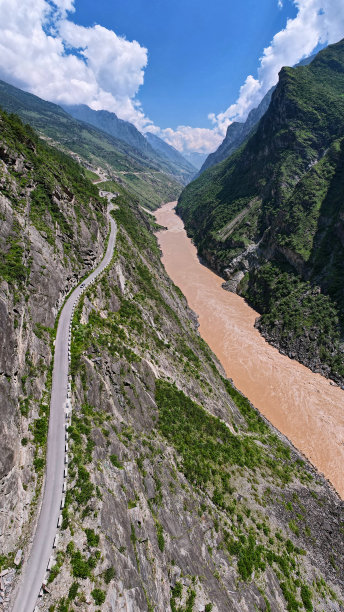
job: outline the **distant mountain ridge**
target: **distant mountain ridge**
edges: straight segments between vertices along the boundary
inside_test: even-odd
[[[130,122],[119,119],[115,113],[104,110],[100,110],[96,111],[85,105],[62,105],[65,110],[76,119],[87,123],[124,142],[135,148],[148,160],[154,163],[163,171],[171,174],[184,185],[191,181],[196,171],[175,149],[176,156],[166,154],[166,151],[169,146],[166,142],[166,150],[163,152],[163,146],[152,146],[152,142],[148,139]]]
[[[61,107],[73,117],[78,120],[86,122],[98,128],[114,137],[124,141],[136,148],[149,158],[154,160],[155,156],[154,153],[149,146],[145,138],[133,124],[125,120],[119,119],[115,113],[104,110],[94,110],[84,104],[74,105],[68,105],[62,104]]]
[[[257,108],[251,110],[245,122],[234,122],[228,126],[225,138],[217,150],[209,155],[201,167],[199,174],[203,172],[208,168],[213,166],[227,158],[237,149],[238,149],[268,109],[275,86],[274,86],[265,95]]]
[[[188,161],[198,170],[200,170],[200,169],[208,155],[207,153],[202,153],[194,151],[184,151],[183,153],[183,157]]]

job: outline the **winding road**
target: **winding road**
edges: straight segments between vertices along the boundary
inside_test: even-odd
[[[110,213],[115,207],[109,202],[115,195],[106,191],[100,194],[108,198],[108,207],[107,212],[110,224],[110,234],[106,252],[102,261],[81,285],[77,286],[65,303],[61,311],[56,334],[49,422],[46,462],[46,475],[41,508],[28,560],[23,567],[23,571],[17,590],[13,612],[32,612],[35,608],[36,604],[52,553],[64,496],[66,471],[68,460],[68,447],[66,427],[70,405],[68,379],[70,330],[74,309],[85,288],[91,284],[108,265],[112,258],[116,241],[117,229],[116,224]]]

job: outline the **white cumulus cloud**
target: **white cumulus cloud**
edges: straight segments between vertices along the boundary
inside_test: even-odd
[[[344,36],[344,0],[293,0],[297,10],[297,14],[295,18],[287,20],[286,27],[275,35],[270,45],[264,49],[263,54],[259,61],[258,74],[257,79],[249,74],[240,90],[237,101],[228,107],[225,111],[218,114],[211,113],[209,117],[217,128],[222,130],[234,120],[243,121],[251,109],[257,106],[265,94],[278,81],[278,74],[282,66],[292,66],[311,54],[319,44],[332,43],[336,42]]]
[[[44,0],[0,0],[0,77],[47,100],[68,104],[83,103],[95,109],[106,109],[117,113],[121,118],[132,121],[140,130],[151,123],[145,116],[135,97],[144,79],[144,70],[147,64],[147,50],[135,41],[130,41],[99,25],[87,28],[77,25],[70,20],[69,15],[74,9],[74,0],[55,0],[51,2]]]
[[[344,35],[344,0],[293,0],[297,10],[295,18],[287,20],[286,27],[274,36],[269,46],[265,48],[259,62],[257,78],[249,74],[240,89],[237,100],[224,111],[217,114],[209,113],[208,117],[213,127],[212,129],[203,129],[186,126],[179,127],[174,130],[163,130],[159,135],[182,152],[189,150],[208,152],[215,150],[225,135],[227,127],[234,121],[244,121],[250,111],[258,105],[267,91],[278,81],[278,73],[283,66],[292,66],[296,64],[302,59],[311,55],[319,44],[333,43],[339,41]],[[278,5],[281,9],[283,5],[282,0],[278,0]]]
[[[216,130],[205,128],[196,128],[188,126],[178,126],[174,131],[172,128],[160,129],[158,128],[154,131],[169,144],[181,152],[186,151],[191,151],[203,153],[207,153],[216,149],[223,139],[223,135]],[[148,131],[153,131],[150,127]]]

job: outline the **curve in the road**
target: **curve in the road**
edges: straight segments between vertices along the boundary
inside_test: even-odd
[[[64,498],[66,469],[68,461],[68,446],[66,428],[69,416],[70,400],[70,390],[68,378],[70,353],[70,333],[72,319],[75,307],[82,293],[99,275],[110,264],[113,254],[116,240],[117,228],[116,224],[110,213],[114,207],[110,202],[114,194],[107,194],[109,204],[107,211],[110,223],[110,234],[107,248],[104,258],[87,279],[73,291],[65,303],[61,311],[56,334],[48,435],[46,461],[46,475],[41,508],[29,557],[23,569],[23,574],[20,580],[13,609],[13,612],[32,612],[35,608],[38,596],[50,561]]]

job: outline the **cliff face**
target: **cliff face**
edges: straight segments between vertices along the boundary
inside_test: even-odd
[[[117,251],[111,270],[87,292],[75,315],[73,327],[72,362],[74,414],[69,432],[71,461],[67,494],[53,580],[39,608],[45,610],[57,603],[61,610],[87,604],[89,610],[173,610],[241,611],[261,610],[336,609],[344,588],[338,569],[342,552],[341,528],[342,505],[320,476],[260,418],[247,401],[223,377],[221,368],[196,331],[195,321],[182,296],[164,272],[150,222],[127,197],[115,200],[119,207],[115,214],[119,228]]]
[[[104,223],[104,203],[98,196],[97,190],[86,179],[78,165],[66,156],[44,145],[30,129],[23,126],[18,118],[0,112],[0,339],[0,401],[1,409],[0,432],[0,533],[1,565],[6,567],[6,556],[12,563],[16,549],[23,548],[36,516],[44,466],[44,453],[47,427],[52,353],[56,315],[66,295],[77,280],[90,270],[94,262],[102,256],[107,229]]]
[[[200,610],[210,612],[265,610],[343,610],[344,585],[339,566],[343,557],[343,504],[320,475],[261,418],[245,398],[225,379],[220,365],[197,333],[197,323],[182,294],[165,274],[153,232],[155,226],[131,196],[123,194],[116,199],[119,232],[112,266],[83,295],[73,319],[71,362],[73,415],[69,433],[69,469],[62,526],[46,593],[37,605],[40,610],[139,610]],[[1,279],[0,309],[1,329],[0,369],[2,470],[0,484],[1,569],[5,569],[6,594],[13,583],[14,555],[21,549],[25,557],[37,510],[44,469],[44,453],[48,414],[51,354],[56,313],[73,282],[86,272],[105,249],[104,204],[74,161],[41,143],[29,128],[24,128],[17,118],[1,115]],[[1,595],[2,610],[9,607]]]
[[[240,291],[264,316],[260,325],[284,351],[297,356],[309,366],[343,382],[344,370],[343,355],[340,342],[344,324],[344,296],[341,282],[343,254],[342,232],[343,138],[344,43],[340,42],[320,52],[309,65],[282,69],[277,87],[272,96],[270,105],[254,133],[243,146],[226,160],[205,172],[184,190],[177,208],[196,244],[201,256],[227,280],[229,289]],[[259,291],[261,281],[272,297],[264,303]],[[301,336],[309,333],[313,339],[299,350]],[[297,317],[288,320],[287,311],[293,311],[292,303],[297,305]],[[316,314],[322,312],[323,324]],[[330,336],[328,344],[322,339]]]

